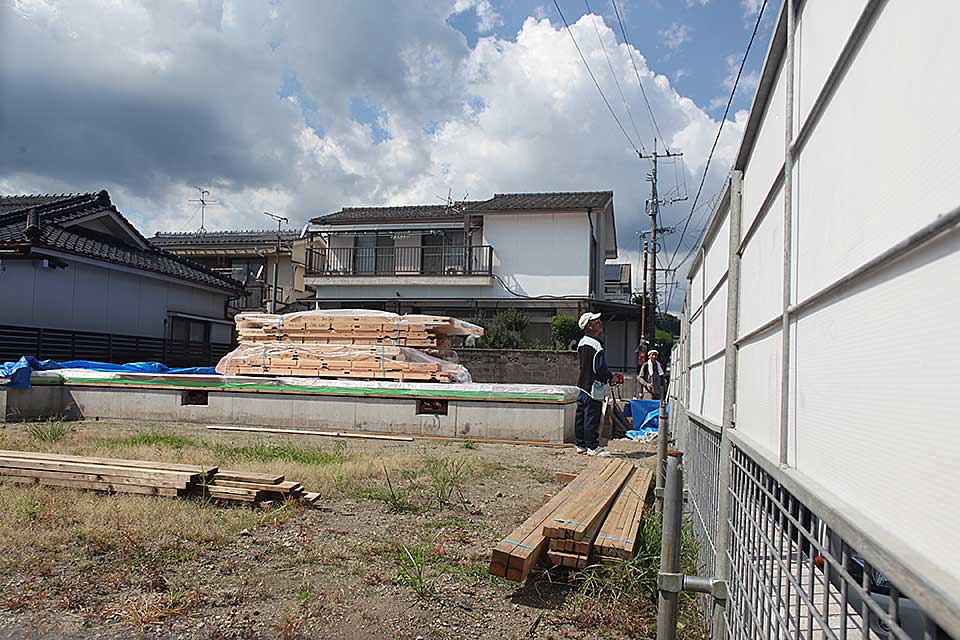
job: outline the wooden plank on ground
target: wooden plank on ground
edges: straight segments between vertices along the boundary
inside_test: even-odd
[[[599,482],[591,483],[579,500],[553,516],[550,522],[544,526],[544,535],[553,538],[564,538],[578,540],[584,540],[588,532],[599,518],[601,522],[633,467],[632,463],[625,461],[600,476]]]
[[[110,476],[94,473],[80,473],[13,468],[0,468],[0,475],[16,477],[50,479],[83,483],[87,482],[113,484],[118,484],[142,486],[164,487],[185,490],[188,485],[187,479],[150,479],[134,477],[116,476]]]
[[[268,485],[275,485],[283,482],[285,478],[283,474],[252,473],[251,472],[228,470],[220,470],[213,476],[213,480],[219,480],[243,482],[247,482]]]
[[[263,492],[258,490],[244,489],[232,487],[206,486],[206,488],[210,496],[217,499],[247,502],[256,502],[264,499]]]
[[[241,481],[225,480],[215,477],[212,483],[213,486],[224,487],[230,487],[255,490],[283,494],[297,493],[303,489],[302,485],[298,482],[292,481],[287,481],[276,484],[263,484]]]
[[[16,457],[37,460],[55,460],[79,463],[104,464],[116,467],[134,467],[144,469],[152,469],[174,471],[178,471],[195,474],[205,474],[209,475],[217,472],[217,467],[209,465],[200,465],[180,464],[157,461],[130,460],[109,458],[82,456],[41,452],[9,450],[0,450],[0,457],[11,458]]]
[[[184,480],[188,482],[199,480],[200,474],[165,470],[115,466],[106,464],[78,463],[55,460],[34,460],[23,458],[11,458],[0,456],[0,468],[36,469],[40,470],[98,474],[106,476],[133,477],[160,480],[175,481]]]
[[[251,427],[220,425],[206,425],[206,429],[221,431],[229,431],[307,435],[328,437],[351,438],[384,440],[410,442],[415,439],[411,436],[370,433],[329,431],[318,431],[261,427]]]
[[[101,491],[164,496],[179,496],[179,490],[175,488],[165,487],[130,485],[112,482],[85,482],[47,478],[9,477],[10,481],[20,484],[38,484],[48,486],[78,489],[96,490]]]
[[[577,478],[577,474],[561,472],[555,472],[555,480],[562,483],[567,484],[571,482]]]
[[[598,533],[594,548],[596,554],[603,557],[628,559],[634,555],[646,498],[654,474],[650,469],[638,468],[624,486],[610,513],[617,513],[617,518],[608,518]]]

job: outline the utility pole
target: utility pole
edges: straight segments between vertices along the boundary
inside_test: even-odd
[[[278,270],[282,247],[281,234],[281,230],[282,224],[288,222],[288,218],[264,211],[263,213],[277,222],[278,226],[276,252],[275,262],[273,272],[272,298],[271,307],[271,313],[275,314],[277,305]]]
[[[641,337],[646,338],[647,304],[648,251],[648,243],[644,239],[643,244],[643,277],[642,294],[641,311],[642,315],[641,320]]]
[[[647,204],[648,208],[647,212],[651,217],[650,265],[649,269],[650,279],[649,291],[651,296],[656,296],[656,278],[657,264],[656,260],[657,248],[657,222],[660,204],[669,205],[679,201],[686,200],[686,196],[679,198],[670,198],[662,200],[659,198],[657,181],[658,159],[662,158],[679,157],[683,155],[682,153],[675,153],[668,151],[662,154],[657,152],[657,140],[654,139],[654,152],[648,155],[640,154],[640,159],[652,159],[652,173],[647,177],[651,184],[651,197]],[[652,345],[655,338],[656,328],[656,304],[654,300],[653,312],[649,328],[648,340]]]

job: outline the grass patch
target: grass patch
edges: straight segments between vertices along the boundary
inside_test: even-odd
[[[214,450],[213,454],[216,459],[227,462],[286,462],[318,466],[342,464],[347,458],[346,445],[343,441],[337,441],[332,449],[327,449],[320,447],[309,447],[290,444],[260,444],[249,446],[228,446],[218,445]]]
[[[155,432],[146,432],[125,437],[104,441],[104,444],[116,446],[127,446],[131,447],[142,446],[177,449],[192,448],[204,448],[207,446],[204,441],[193,437]]]
[[[473,450],[478,449],[478,445],[474,442],[470,441],[464,441],[462,444],[462,448],[469,450]]]
[[[387,511],[391,513],[403,513],[416,512],[421,509],[411,497],[414,487],[410,480],[405,487],[395,486],[385,466],[383,468],[387,483],[387,487],[360,487],[355,491],[360,497],[383,501],[387,507]]]
[[[660,561],[661,519],[653,513],[651,504],[642,519],[636,557],[627,561],[610,565],[599,564],[590,566],[574,575],[575,594],[567,601],[565,617],[586,627],[606,627],[622,631],[632,637],[651,637],[654,632],[658,594],[657,577]],[[681,593],[678,620],[678,638],[690,640],[702,637],[702,622],[694,593]],[[685,522],[681,543],[681,572],[691,575],[697,575],[697,545],[689,525]]]
[[[51,420],[44,422],[31,425],[28,429],[30,436],[35,440],[40,442],[53,443],[59,441],[67,435],[75,431],[75,429],[72,425],[66,424],[61,420]]]
[[[461,490],[471,474],[471,469],[466,458],[439,458],[429,460],[425,466],[426,473],[430,480],[433,497],[437,500],[438,508],[443,509],[456,494],[462,504],[467,503]]]

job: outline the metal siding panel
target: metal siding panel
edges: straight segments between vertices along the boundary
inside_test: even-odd
[[[689,393],[689,402],[688,407],[695,413],[701,413],[701,403],[703,388],[703,366],[698,364],[691,367],[689,371],[689,378],[690,382]]]
[[[697,311],[702,303],[703,299],[703,286],[704,266],[702,260],[692,278],[690,288],[691,296],[690,294],[691,315]]]
[[[778,458],[779,441],[780,399],[781,335],[778,330],[762,338],[741,346],[738,352],[737,377],[736,428],[752,439],[774,459]]]
[[[742,204],[743,208],[743,229],[748,229],[757,215],[782,166],[785,153],[785,82],[781,67],[778,71],[777,79],[752,152],[744,171]]]
[[[783,197],[781,191],[772,204],[772,209],[762,222],[744,250],[741,263],[740,304],[740,316],[738,328],[738,335],[742,336],[780,314],[782,310],[783,286]]]
[[[706,380],[703,402],[702,416],[718,425],[722,423],[723,383],[725,358],[721,356],[717,359],[710,362],[705,366],[704,373]]]
[[[821,289],[960,203],[960,157],[956,146],[960,136],[960,92],[947,78],[956,77],[955,61],[960,58],[960,41],[954,30],[960,22],[960,2],[942,3],[921,12],[909,2],[887,3],[800,156],[796,175],[798,231],[797,245],[802,257],[797,269],[798,301]],[[897,140],[906,142],[912,154],[891,153],[890,126],[895,126]],[[889,79],[899,77],[904,83],[895,91],[890,91]]]
[[[911,255],[837,301],[797,322],[796,383],[794,406],[797,469],[852,504],[881,528],[875,535],[898,538],[953,576],[960,576],[960,554],[944,552],[955,547],[956,532],[960,529],[960,511],[947,507],[956,503],[956,487],[960,486],[960,432],[955,423],[960,406],[956,383],[956,363],[960,361],[960,341],[955,337],[960,298],[944,294],[945,283],[955,282],[960,269],[960,230],[955,230],[919,253]],[[893,336],[911,309],[910,356],[892,358]]]
[[[713,290],[727,272],[728,265],[729,245],[729,206],[722,212],[723,222],[707,248],[705,261],[706,285],[707,294]]]
[[[706,344],[704,348],[707,359],[724,350],[726,345],[726,328],[727,284],[724,283],[707,305],[704,318],[706,333]],[[722,377],[720,383],[722,387]]]
[[[690,362],[695,363],[701,361],[703,356],[701,328],[702,316],[697,316],[690,324]]]

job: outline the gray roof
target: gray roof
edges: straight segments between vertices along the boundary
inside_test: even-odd
[[[510,211],[521,212],[544,211],[571,211],[591,209],[601,209],[607,206],[613,197],[613,191],[598,191],[594,192],[563,192],[496,194],[490,199],[482,201],[469,201],[462,203],[467,212],[490,213]],[[463,219],[464,208],[442,205],[418,205],[379,207],[354,207],[344,208],[337,212],[314,218],[310,221],[315,224],[341,224],[358,223],[424,221],[443,219]]]
[[[148,240],[153,245],[161,247],[193,247],[216,246],[257,245],[267,246],[276,242],[278,231],[274,230],[232,230],[230,231],[183,232],[158,232]],[[300,236],[300,231],[290,230],[280,230],[281,241],[288,242],[296,239]]]
[[[162,249],[153,247],[120,213],[113,204],[106,190],[97,193],[52,195],[0,196],[0,244],[26,251],[31,247],[49,248],[202,284],[229,291],[243,291],[242,283],[219,275],[200,265]],[[135,237],[141,240],[145,248],[115,237],[66,223],[108,210],[120,219]],[[39,219],[39,235],[31,239],[25,233],[30,209],[36,209]]]

